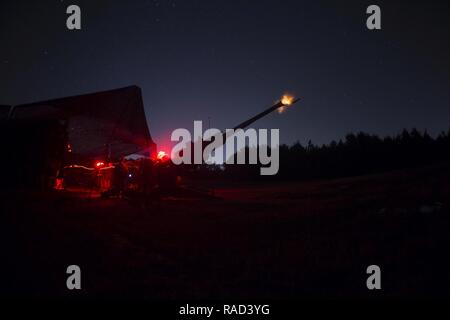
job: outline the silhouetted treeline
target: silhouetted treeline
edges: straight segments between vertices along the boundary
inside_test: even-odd
[[[409,130],[403,130],[400,134],[393,137],[386,137],[382,138],[378,136],[361,132],[356,134],[348,134],[344,139],[320,146],[315,145],[310,142],[305,146],[298,142],[291,146],[284,145],[280,146],[279,155],[280,165],[278,174],[274,176],[260,176],[260,165],[233,165],[211,166],[198,166],[189,172],[203,178],[260,179],[305,180],[323,178],[334,178],[359,175],[438,163],[450,160],[450,131],[442,133],[435,138],[431,137],[427,132],[421,132],[416,129]],[[248,157],[248,147],[245,151]]]

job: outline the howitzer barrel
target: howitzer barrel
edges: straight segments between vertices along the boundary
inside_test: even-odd
[[[244,129],[252,124],[258,120],[271,113],[280,108],[283,108],[294,104],[300,100],[298,97],[297,99],[289,100],[289,103],[283,102],[284,99],[277,102],[277,103],[270,107],[253,117],[241,123],[233,128],[235,130],[240,129]],[[228,138],[226,132],[223,132],[222,140],[224,144],[226,140]]]
[[[291,96],[285,95],[283,98],[272,106],[263,111],[251,118],[241,123],[236,126],[230,131],[227,130],[217,134],[213,139],[216,141],[221,138],[220,143],[221,146],[226,144],[227,139],[232,136],[235,131],[239,129],[244,129],[265,116],[281,108],[284,108],[293,105],[301,99],[295,99]],[[206,146],[210,144],[211,140],[208,141],[202,140],[201,145],[203,151]],[[194,150],[194,142],[192,142],[186,147],[191,149],[189,150]],[[193,153],[190,154],[193,155]]]
[[[251,118],[234,127],[234,130],[241,129],[243,129],[247,127],[258,120],[269,114],[282,107],[283,107],[287,106],[281,101],[280,101],[275,104],[262,112]],[[294,104],[300,100],[301,99],[294,99],[290,104],[290,105]]]

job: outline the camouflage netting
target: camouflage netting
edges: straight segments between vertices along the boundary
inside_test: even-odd
[[[57,119],[65,122],[68,136],[68,141],[74,159],[109,159],[113,161],[130,154],[146,151],[150,157],[156,152],[156,146],[151,137],[147,125],[140,88],[133,86],[124,88],[70,97],[15,106],[12,113],[12,119]]]

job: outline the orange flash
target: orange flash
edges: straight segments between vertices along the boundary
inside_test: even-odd
[[[283,105],[284,106],[288,106],[292,104],[294,100],[294,97],[286,94],[282,97],[281,102]]]
[[[283,113],[284,112],[286,107],[284,106],[282,106],[278,108],[277,111],[279,114]]]

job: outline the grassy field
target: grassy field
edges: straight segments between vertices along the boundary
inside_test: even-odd
[[[262,184],[204,183],[204,187],[212,187],[216,198],[168,197],[147,207],[137,202],[118,199],[104,199],[72,193],[32,194],[18,193],[2,195],[2,265],[4,278],[0,291],[3,297],[64,298],[225,299],[263,298],[272,299],[331,298],[450,297],[450,283],[449,233],[450,227],[450,165],[443,165],[340,180]],[[80,265],[82,272],[82,291],[75,292],[66,290],[66,267],[72,264]],[[366,267],[372,264],[380,265],[382,273],[382,291],[373,292],[366,289]]]

